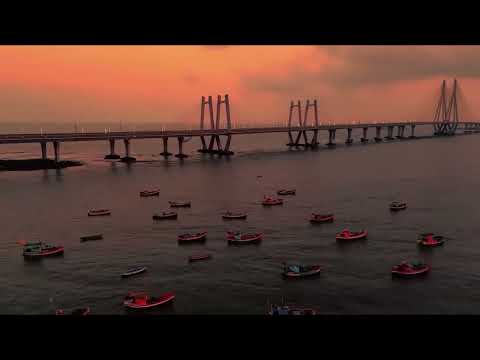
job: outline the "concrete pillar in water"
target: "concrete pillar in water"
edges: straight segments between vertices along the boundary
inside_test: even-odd
[[[393,140],[393,133],[394,127],[392,126],[388,126],[387,131],[387,136],[385,138],[389,140]]]
[[[402,137],[401,134],[401,126],[398,126],[397,133],[396,139],[397,138],[401,138]]]
[[[352,128],[348,128],[347,131],[347,138],[345,142],[346,144],[350,144],[353,143],[353,140],[351,136],[352,134]]]
[[[200,136],[201,141],[202,145],[202,148],[197,150],[199,152],[203,153],[208,152],[208,150],[206,144],[205,138],[204,136]]]
[[[46,160],[47,158],[47,143],[45,142],[41,142],[41,148],[42,156],[42,160]]]
[[[363,137],[361,138],[361,142],[363,143],[368,142],[367,133],[368,129],[369,128],[365,127],[363,129]]]
[[[415,138],[414,131],[415,133],[415,125],[411,125],[411,133],[410,138]]]
[[[110,149],[110,154],[108,154],[103,158],[108,159],[119,159],[120,157],[119,155],[115,153],[115,139],[111,138],[109,139]]]
[[[137,159],[131,156],[130,155],[130,139],[126,138],[124,139],[125,151],[125,157],[122,158],[121,161],[126,162],[135,162],[136,160]]]
[[[318,139],[318,129],[314,130],[313,131],[313,136],[311,142],[311,147],[318,147],[319,144]]]
[[[175,154],[175,157],[182,158],[180,159],[188,157],[188,155],[185,155],[183,152],[183,146],[184,138],[185,137],[181,136],[179,137],[178,138],[178,144],[179,150],[178,154]]]
[[[334,146],[336,145],[335,141],[335,137],[336,129],[329,129],[329,143],[328,141],[327,146]]]
[[[56,141],[53,142],[54,149],[55,163],[58,163],[60,160],[60,142]]]
[[[289,142],[285,145],[289,146],[293,146],[294,144],[293,135],[292,137],[292,132],[290,131],[288,131]]]
[[[227,137],[227,141],[224,149],[222,153],[224,155],[232,155],[235,153],[232,151],[230,151],[230,147],[232,135],[229,134]]]
[[[381,126],[377,126],[376,129],[376,137],[373,139],[377,142],[381,142],[382,140],[381,135],[381,131],[382,127]]]
[[[168,137],[164,137],[162,138],[163,142],[163,147],[164,149],[162,153],[159,154],[166,157],[172,155],[169,151],[168,153]],[[202,138],[203,140],[203,137]]]

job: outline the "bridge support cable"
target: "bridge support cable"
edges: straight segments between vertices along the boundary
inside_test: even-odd
[[[454,79],[452,92],[447,107],[446,92],[446,81],[444,80],[442,81],[440,97],[435,111],[434,120],[434,134],[441,136],[449,136],[454,135],[456,130],[458,126],[459,120],[457,98],[457,81],[458,80]]]

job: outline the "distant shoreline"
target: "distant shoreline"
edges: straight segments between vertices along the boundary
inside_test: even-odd
[[[50,169],[66,168],[76,166],[81,166],[84,164],[80,161],[68,160],[62,160],[57,163],[51,159],[35,159],[13,160],[0,160],[0,171],[28,171]]]

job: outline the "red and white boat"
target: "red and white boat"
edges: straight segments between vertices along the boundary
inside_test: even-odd
[[[141,191],[140,194],[141,198],[142,197],[159,196],[159,190],[144,190],[146,191]]]
[[[199,261],[204,260],[211,259],[212,257],[212,255],[210,254],[202,254],[198,255],[193,255],[189,257],[189,262]]]
[[[262,240],[263,236],[263,234],[261,233],[243,234],[239,232],[234,232],[229,231],[227,234],[226,238],[229,244],[241,244],[256,243]]]
[[[178,236],[178,241],[181,243],[200,242],[201,242],[205,241],[207,236],[207,232],[200,232],[202,233],[192,234],[187,233]]]
[[[310,222],[313,223],[329,223],[334,221],[334,214],[318,214],[312,213],[311,215]]]
[[[174,292],[168,292],[158,297],[151,297],[144,293],[129,293],[125,298],[123,303],[126,308],[133,309],[147,309],[159,306],[170,302],[174,300],[175,296]]]
[[[296,265],[293,264],[289,265],[285,265],[283,275],[286,277],[293,278],[306,277],[320,274],[320,273],[322,269],[320,265],[309,265],[305,266],[301,265]]]
[[[336,240],[355,240],[366,239],[368,234],[369,233],[365,230],[360,231],[356,232],[352,232],[348,230],[343,230],[343,231],[337,234],[336,236]]]
[[[111,210],[107,209],[96,209],[92,210],[89,210],[88,215],[89,216],[104,216],[111,215]]]
[[[400,264],[392,268],[392,276],[406,277],[410,277],[425,274],[429,272],[431,268],[430,266],[421,262],[412,262],[410,263],[405,261]]]
[[[34,243],[25,243],[23,253],[24,258],[28,259],[41,258],[45,257],[62,255],[64,252],[64,246],[56,246],[45,244],[41,242],[36,242]]]
[[[276,198],[269,196],[264,196],[264,198],[262,202],[262,205],[266,206],[283,205],[283,199]]]
[[[435,247],[443,245],[445,241],[443,236],[438,236],[440,235],[434,236],[434,234],[433,233],[429,233],[427,234],[421,234],[421,238],[418,241],[418,245],[424,247]]]
[[[245,213],[233,213],[229,211],[228,211],[223,214],[222,213],[222,218],[226,220],[245,219],[247,218],[247,214]]]
[[[191,207],[191,202],[181,202],[173,201],[169,201],[170,206],[173,207]]]

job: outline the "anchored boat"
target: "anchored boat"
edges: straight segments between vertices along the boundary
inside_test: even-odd
[[[57,246],[45,244],[41,242],[36,242],[34,243],[25,243],[23,253],[24,258],[32,259],[35,258],[41,258],[51,256],[56,256],[64,254],[64,246]]]
[[[280,195],[294,195],[296,194],[296,190],[295,189],[285,190],[287,189],[284,189],[277,191],[277,194]]]
[[[146,271],[148,269],[145,267],[137,267],[135,268],[131,268],[126,271],[126,272],[121,274],[121,277],[124,278],[132,276],[139,274],[140,274]]]
[[[334,214],[318,214],[312,213],[311,215],[310,222],[313,223],[329,223],[334,221]]]
[[[268,196],[264,196],[264,198],[262,202],[262,205],[266,206],[283,205],[283,199],[275,198]]]
[[[199,261],[204,260],[211,259],[212,257],[212,255],[210,254],[202,254],[198,255],[193,255],[188,258],[189,262]]]
[[[69,314],[69,315],[80,316],[84,316],[90,314],[90,308],[88,307],[84,307],[86,308],[80,308],[72,310]],[[65,310],[63,309],[57,309],[55,313],[55,315],[66,315]]]
[[[95,234],[91,235],[81,236],[80,239],[82,242],[94,240],[99,240],[103,239],[103,235],[101,234]]]
[[[441,246],[443,245],[445,241],[443,236],[438,236],[440,235],[434,236],[434,234],[433,233],[430,233],[426,234],[420,234],[421,238],[417,241],[418,245],[424,247],[434,247]]]
[[[170,206],[173,207],[191,207],[191,202],[183,202],[169,201]]]
[[[403,202],[395,201],[390,204],[390,210],[393,211],[405,210],[407,207],[407,206],[406,202]]]
[[[111,215],[111,211],[107,209],[99,209],[95,210],[89,210],[88,215],[89,216],[104,216]]]
[[[261,241],[263,237],[263,234],[261,233],[243,234],[239,232],[234,232],[229,231],[227,234],[226,238],[229,244],[240,244],[257,243]]]
[[[421,262],[411,262],[403,261],[402,263],[392,268],[392,276],[407,277],[412,277],[425,274],[431,270],[430,266]]]
[[[286,304],[284,301],[281,305],[271,304],[269,307],[268,315],[292,315],[297,316],[314,315],[318,315],[317,310],[308,307],[300,306],[292,304]]]
[[[206,240],[207,232],[200,232],[202,233],[192,234],[188,233],[184,234],[178,236],[178,242],[181,243],[201,242],[205,241]]]
[[[142,197],[159,196],[159,190],[144,190],[146,191],[141,191],[140,194],[141,198]]]
[[[173,219],[177,219],[178,215],[176,212],[163,212],[160,214],[154,214],[152,218],[154,219],[152,220],[156,220]]]
[[[233,213],[229,211],[228,211],[222,215],[222,218],[226,220],[244,219],[248,218],[246,213]]]
[[[343,231],[337,234],[336,236],[336,240],[355,240],[366,239],[368,234],[366,230],[364,230],[356,232],[352,232],[348,230],[343,230]]]
[[[320,273],[322,269],[320,265],[306,265],[308,266],[302,265],[291,264],[289,265],[285,264],[284,269],[283,275],[286,277],[291,278],[306,277],[320,274]]]
[[[175,296],[174,292],[168,292],[158,297],[151,297],[144,293],[129,293],[124,299],[123,303],[126,308],[131,309],[146,309],[156,307],[170,302],[174,300]]]

